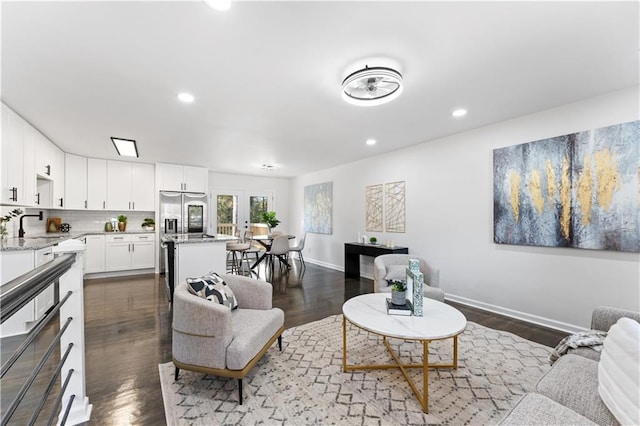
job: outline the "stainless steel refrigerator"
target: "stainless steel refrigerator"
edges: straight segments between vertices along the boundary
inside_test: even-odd
[[[161,236],[165,234],[207,234],[207,194],[203,193],[184,192],[164,191],[160,191],[159,204],[160,232]],[[160,272],[164,272],[165,266],[165,261],[164,250],[161,246],[159,255],[160,263]]]

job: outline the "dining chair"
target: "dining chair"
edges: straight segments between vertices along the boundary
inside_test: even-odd
[[[289,252],[294,252],[298,254],[298,257],[301,263],[302,268],[306,267],[302,253],[302,251],[304,248],[307,233],[305,232],[299,240],[295,245],[289,247]]]
[[[279,262],[279,268],[281,268],[281,264],[284,263],[284,259],[287,255],[289,251],[289,244],[287,235],[279,235],[274,238],[270,248],[266,253],[268,257],[268,265],[272,275],[274,271],[274,258],[277,258]]]

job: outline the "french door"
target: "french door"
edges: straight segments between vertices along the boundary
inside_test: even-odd
[[[236,235],[237,231],[241,237],[245,230],[250,230],[256,235],[267,234],[268,228],[260,220],[260,214],[273,209],[273,195],[271,191],[250,191],[228,190],[213,190],[212,197],[212,203],[215,210],[210,216],[214,222],[212,229],[215,229],[218,234]]]

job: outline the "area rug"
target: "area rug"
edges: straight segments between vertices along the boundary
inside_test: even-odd
[[[532,391],[539,378],[550,369],[547,359],[552,349],[506,332],[494,330],[469,322],[465,331],[459,338],[459,356],[458,369],[429,370],[429,414],[423,413],[419,403],[398,369],[342,372],[342,316],[338,315],[286,330],[283,335],[283,351],[279,351],[275,343],[244,380],[244,405],[238,405],[237,380],[181,371],[179,381],[174,381],[173,363],[159,365],[167,425],[263,424],[268,425],[401,425],[423,424],[480,425],[497,424],[525,393]],[[350,325],[348,331],[348,364],[390,363],[391,358],[379,337]],[[421,363],[422,349],[420,344],[391,339],[392,346],[396,349],[404,362]],[[429,363],[450,363],[452,354],[452,342],[448,340],[430,343]],[[418,388],[422,389],[421,369],[411,369],[410,373]]]

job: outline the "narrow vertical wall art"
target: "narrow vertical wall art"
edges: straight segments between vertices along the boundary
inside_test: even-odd
[[[366,187],[366,231],[373,232],[383,232],[383,185],[379,184]]]
[[[311,233],[328,234],[332,234],[332,181],[319,184],[304,186],[304,230]]]
[[[386,232],[405,233],[405,181],[399,181],[385,184],[386,210]]]

